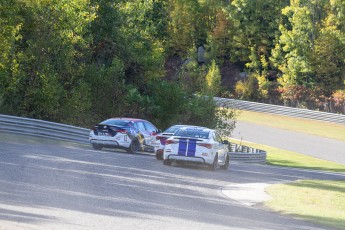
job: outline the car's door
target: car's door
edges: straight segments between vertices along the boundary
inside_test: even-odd
[[[139,131],[139,133],[138,138],[141,145],[142,146],[146,145],[145,144],[145,141],[147,137],[148,134],[147,133],[146,128],[143,121],[139,121],[135,122],[135,123]]]
[[[157,135],[158,131],[158,129],[152,124],[150,122],[144,121],[145,128],[146,132],[145,141],[147,145],[154,146],[155,139],[155,135]]]
[[[220,144],[218,140],[217,141],[217,137],[214,131],[212,131],[211,136],[213,140],[213,151],[214,155],[216,153],[218,153],[219,156],[219,154],[218,151],[219,153]]]
[[[227,145],[223,144],[223,141],[219,134],[215,131],[214,133],[216,141],[218,144],[218,155],[219,159],[225,160],[225,155],[227,152]]]

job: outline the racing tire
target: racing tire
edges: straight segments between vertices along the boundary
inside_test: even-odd
[[[218,155],[217,153],[212,164],[209,165],[209,169],[212,171],[216,171],[216,169],[218,165]]]
[[[92,144],[93,148],[96,150],[102,150],[103,146],[101,145],[96,144]]]
[[[219,167],[222,168],[220,169],[227,170],[229,168],[229,164],[230,158],[229,160],[229,156],[228,153],[225,161],[225,164]]]
[[[127,148],[127,152],[134,154],[135,154],[139,151],[140,147],[139,141],[135,139],[133,140],[132,141],[128,149]]]
[[[172,162],[172,160],[166,159],[164,159],[163,162],[164,165],[171,166]]]
[[[163,156],[159,154],[157,154],[155,155],[157,160],[163,160]]]

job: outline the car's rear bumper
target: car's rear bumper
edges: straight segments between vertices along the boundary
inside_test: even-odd
[[[110,140],[103,140],[91,139],[90,142],[91,144],[100,145],[104,147],[113,148],[127,148],[130,146],[126,146],[122,143],[116,142],[118,141]]]
[[[205,163],[207,164],[211,164],[212,160],[211,162],[209,159],[201,157],[191,157],[175,155],[171,154],[172,155],[168,155],[167,154],[166,159],[179,161],[183,161],[196,163],[205,164]]]

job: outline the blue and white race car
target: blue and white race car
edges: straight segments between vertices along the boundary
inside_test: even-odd
[[[226,140],[222,140],[219,134],[215,130],[201,127],[184,127],[176,131],[173,136],[166,140],[163,157],[163,165],[171,165],[173,161],[180,162],[186,162],[198,164],[204,164],[208,166],[211,170],[215,170],[219,165],[221,169],[227,169],[229,166],[229,161],[228,146],[229,142]]]
[[[154,143],[156,158],[156,159],[161,160],[163,160],[163,155],[164,149],[166,142],[166,140],[172,136],[175,132],[181,128],[186,127],[197,127],[199,126],[181,125],[173,125],[165,130],[161,133],[157,134]]]

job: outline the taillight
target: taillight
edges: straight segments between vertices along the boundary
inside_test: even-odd
[[[212,149],[212,144],[204,143],[199,143],[198,146],[200,146],[210,149]]]
[[[164,138],[161,136],[156,136],[156,140],[160,140]]]
[[[97,130],[97,127],[95,126],[90,129],[94,131]]]
[[[127,132],[127,130],[123,129],[118,129],[114,127],[115,128],[111,128],[109,129],[116,133],[126,134]]]
[[[166,146],[167,144],[171,144],[178,143],[174,140],[169,140],[169,138],[166,142]]]
[[[122,134],[126,134],[127,132],[127,130],[118,130],[118,132]]]

